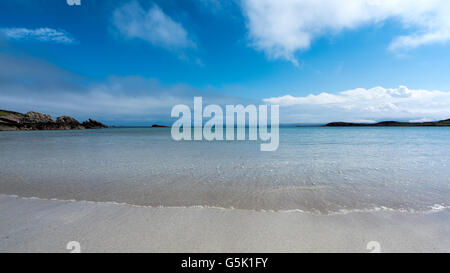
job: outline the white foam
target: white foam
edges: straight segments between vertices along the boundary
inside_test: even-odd
[[[137,208],[175,209],[203,209],[226,210],[243,210],[264,213],[273,213],[277,212],[284,213],[295,213],[315,215],[321,215],[325,216],[330,215],[343,215],[353,213],[387,212],[416,213],[423,213],[423,214],[440,212],[447,209],[450,209],[450,205],[440,204],[435,204],[431,206],[427,206],[431,209],[423,211],[403,208],[391,208],[382,206],[364,209],[342,209],[338,211],[325,213],[308,211],[297,209],[282,210],[252,209],[237,209],[233,207],[227,208],[223,207],[203,205],[181,206],[164,206],[160,205],[156,206],[131,204],[123,202],[107,201],[94,201],[70,199],[47,198],[33,197],[25,197],[14,195],[0,194],[0,196],[24,200],[34,200],[68,203],[85,203],[97,205],[98,204],[121,206],[125,206]]]
[[[446,206],[441,204],[435,204],[432,206],[430,206],[430,210],[431,208],[430,212],[437,212],[442,211],[448,209],[450,209],[450,206]]]

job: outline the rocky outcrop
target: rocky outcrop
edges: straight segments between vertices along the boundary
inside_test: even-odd
[[[52,130],[54,127],[54,122],[50,115],[31,111],[24,115],[20,122],[20,126],[22,130]]]
[[[368,123],[358,123],[336,122],[330,123],[324,126],[329,127],[443,127],[450,126],[450,119],[445,120],[432,122],[413,123],[405,122],[389,121],[385,121],[377,123],[370,124]]]
[[[151,128],[168,128],[168,126],[161,125],[155,124],[151,126],[153,127]]]
[[[83,127],[87,129],[96,129],[107,128],[109,127],[99,122],[92,119],[87,120],[89,121],[84,121],[82,124]]]
[[[13,130],[17,130],[22,121],[25,116],[23,114],[15,112],[7,111],[1,111],[0,109],[0,131]]]
[[[23,122],[28,123],[35,123],[33,124],[40,123],[52,123],[54,122],[50,115],[46,114],[44,114],[37,112],[31,111],[27,113],[26,113],[23,119]]]
[[[107,128],[107,126],[99,122],[90,119],[86,121],[81,124],[75,119],[71,117],[65,116],[58,117],[55,122],[50,115],[31,111],[25,114],[9,111],[4,110],[0,110],[0,131],[32,130],[75,130],[92,129]]]
[[[85,129],[77,120],[71,117],[66,116],[62,116],[57,118],[56,123],[60,130],[80,130]]]

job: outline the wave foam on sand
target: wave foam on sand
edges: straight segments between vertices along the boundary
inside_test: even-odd
[[[263,212],[217,208],[156,208],[114,203],[101,203],[71,200],[47,200],[14,196],[0,195],[0,252],[68,252],[65,245],[70,241],[79,241],[83,252],[369,252],[366,248],[368,242],[375,241],[379,242],[384,252],[450,252],[450,213],[448,208],[437,205],[429,210],[435,213],[409,213],[385,210],[358,212],[330,215],[316,215],[305,213]]]
[[[415,210],[410,208],[406,209],[402,208],[398,209],[382,206],[364,209],[342,209],[333,212],[329,212],[325,214],[318,212],[307,211],[299,209],[281,210],[272,210],[262,209],[258,210],[252,209],[237,209],[233,207],[227,208],[223,207],[202,205],[184,206],[159,206],[139,205],[122,202],[106,201],[94,201],[84,200],[68,199],[70,200],[54,198],[28,197],[13,195],[0,194],[2,196],[25,200],[34,200],[51,201],[67,203],[72,203],[79,202],[91,204],[109,204],[121,206],[126,206],[138,208],[161,208],[184,209],[205,209],[228,210],[240,210],[256,212],[267,212],[272,213],[276,212],[285,213],[297,213],[317,215],[338,215],[354,213],[373,212],[386,211],[391,212],[414,213],[422,213],[426,214],[439,212],[445,210],[450,209],[450,206],[443,204],[436,204],[428,206],[429,210]]]

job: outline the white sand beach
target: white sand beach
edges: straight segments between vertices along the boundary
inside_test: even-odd
[[[368,212],[356,212],[344,214],[323,216],[294,212],[262,212],[231,209],[201,208],[162,208],[140,207],[123,204],[51,200],[0,195],[0,252],[70,252],[66,248],[68,241],[79,241],[82,252],[370,252],[366,248],[369,241],[378,241],[382,252],[450,252],[450,211],[446,209],[431,213],[415,213],[380,211]]]

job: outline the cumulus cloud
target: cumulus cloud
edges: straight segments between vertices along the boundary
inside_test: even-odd
[[[335,34],[347,29],[355,29],[370,24],[380,23],[390,19],[398,21],[405,29],[406,35],[395,38],[389,46],[392,51],[407,48],[413,48],[427,44],[448,42],[450,38],[450,1],[446,0],[348,0],[344,1],[338,0],[242,0],[242,8],[247,20],[247,25],[252,45],[257,49],[265,52],[270,59],[286,59],[296,64],[295,51],[308,49],[315,38],[332,33]]]
[[[438,120],[450,118],[450,92],[422,90],[413,90],[403,86],[396,88],[389,88],[377,87],[369,89],[359,88],[334,94],[324,92],[317,95],[311,95],[300,97],[296,97],[289,95],[264,99],[265,102],[279,105],[283,108],[284,118],[284,122],[318,122],[343,121],[353,122],[358,121],[376,121],[396,119],[401,120]]]
[[[43,42],[50,42],[62,44],[72,44],[76,42],[74,38],[70,34],[64,30],[60,29],[44,28],[31,29],[25,28],[1,28],[0,31],[6,38],[14,40],[33,40]]]
[[[174,21],[167,15],[154,3],[147,11],[136,1],[132,1],[116,9],[113,13],[113,27],[122,35],[128,39],[141,39],[154,45],[169,49],[195,47],[195,43],[189,39],[188,34],[181,24]]]

